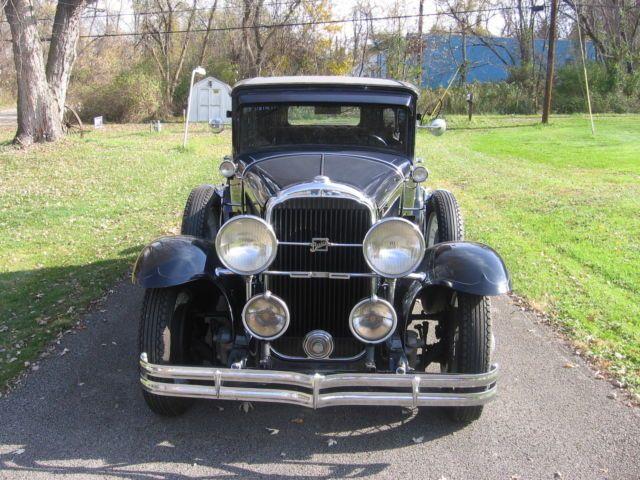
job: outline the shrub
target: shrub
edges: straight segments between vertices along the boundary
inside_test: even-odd
[[[469,92],[474,94],[474,113],[481,114],[530,114],[536,112],[536,103],[529,90],[518,83],[501,82],[491,83],[481,83],[476,82],[463,86],[452,87],[445,97],[441,111],[450,114],[463,114],[467,112],[468,105],[466,99]],[[438,100],[444,93],[444,88],[428,89],[423,91],[420,100],[420,111],[430,114],[437,104]]]
[[[628,74],[614,68],[608,69],[606,65],[596,62],[587,63],[587,70],[593,113],[635,113],[640,112],[640,73]],[[554,97],[554,110],[560,113],[570,113],[583,112],[587,110],[583,67],[579,64],[569,64],[558,69]]]
[[[161,113],[161,86],[159,81],[141,69],[134,69],[119,74],[110,82],[98,88],[82,88],[77,93],[75,102],[78,106],[80,115],[86,120],[90,119],[96,116],[103,116],[107,121],[123,123],[130,122],[140,122],[159,117]]]
[[[542,104],[543,93],[527,79],[525,67],[511,70],[509,79],[505,82],[487,83],[471,83],[467,85],[452,87],[446,96],[441,111],[450,114],[463,114],[467,112],[466,95],[471,92],[474,94],[474,114],[537,114]],[[588,71],[592,108],[595,113],[640,113],[640,73],[628,74],[615,69],[608,70],[605,64],[593,62],[588,65]],[[568,64],[558,69],[553,98],[553,110],[557,113],[578,113],[587,111],[583,69],[580,64]],[[423,90],[420,100],[420,111],[430,114],[444,92],[444,88]],[[541,81],[540,88],[545,83]]]

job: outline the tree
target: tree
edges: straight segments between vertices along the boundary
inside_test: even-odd
[[[260,76],[270,51],[269,49],[279,28],[262,29],[260,25],[271,24],[285,24],[290,21],[302,3],[302,0],[294,0],[285,4],[274,2],[270,8],[265,8],[265,0],[243,0],[241,25],[242,29],[242,44],[246,60],[243,64],[243,73],[247,76]]]
[[[4,7],[5,16],[10,27],[18,93],[17,103],[18,127],[14,142],[26,146],[35,142],[52,141],[58,140],[62,135],[62,122],[67,89],[71,72],[76,56],[76,48],[80,32],[81,17],[86,5],[85,0],[66,0],[57,4],[46,65],[44,61],[44,50],[31,3],[27,0],[6,0]]]
[[[159,0],[135,0],[134,5],[134,10],[153,13],[143,15],[138,27],[144,34],[141,38],[141,42],[153,59],[156,66],[162,82],[164,106],[166,110],[172,110],[174,94],[179,83],[184,66],[186,54],[191,41],[193,24],[196,15],[197,1],[193,0],[191,4],[186,4],[179,0],[167,0],[164,4]]]
[[[362,76],[368,61],[369,45],[369,41],[375,34],[373,22],[371,19],[373,16],[373,8],[369,0],[359,0],[352,10],[353,41],[352,56],[352,65],[353,75]]]
[[[571,10],[569,14],[574,21],[579,21],[582,28],[591,40],[599,58],[603,60],[610,72],[619,69],[629,74],[635,71],[640,60],[640,7],[635,0],[605,0],[577,2],[573,0],[564,0]]]

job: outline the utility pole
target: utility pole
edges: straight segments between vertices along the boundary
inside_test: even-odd
[[[548,121],[552,102],[552,92],[554,71],[555,57],[556,28],[557,24],[557,18],[558,0],[552,0],[551,4],[549,34],[547,66],[544,103],[543,108],[542,123],[547,125]]]
[[[423,18],[424,0],[420,0],[419,5],[418,30],[418,47],[417,51],[418,61],[418,87],[422,87],[423,67],[424,57],[423,59],[424,50],[423,27]]]

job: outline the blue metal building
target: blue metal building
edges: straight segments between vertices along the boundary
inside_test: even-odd
[[[487,46],[479,39],[473,36],[466,36],[466,55],[468,64],[467,77],[467,82],[492,82],[503,81],[508,78],[510,68],[518,66],[520,62],[517,40],[510,38],[495,37],[488,39],[493,48]],[[424,53],[422,86],[434,88],[447,85],[450,79],[458,67],[463,61],[463,39],[461,35],[429,34],[424,36]],[[572,41],[563,39],[556,42],[556,67],[560,66],[580,59],[579,46]],[[546,64],[547,50],[547,41],[543,39],[535,39],[534,44],[536,63],[542,65]],[[386,59],[383,51],[376,59],[378,70],[384,77]],[[592,44],[588,41],[586,50],[587,58],[595,60],[595,50]]]

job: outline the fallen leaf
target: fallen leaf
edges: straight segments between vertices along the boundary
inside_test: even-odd
[[[304,423],[304,419],[302,418],[295,418],[291,420],[291,423],[299,424],[303,424]]]
[[[272,428],[266,427],[264,428],[272,435],[277,435],[279,433],[279,429]]]
[[[576,365],[568,362],[564,364],[564,368],[571,369],[576,368]]]
[[[337,444],[337,441],[334,439],[329,439],[327,442],[328,446],[330,447]]]
[[[421,443],[424,441],[424,437],[422,436],[418,437],[416,437],[412,438],[413,442],[416,443],[416,444]]]

